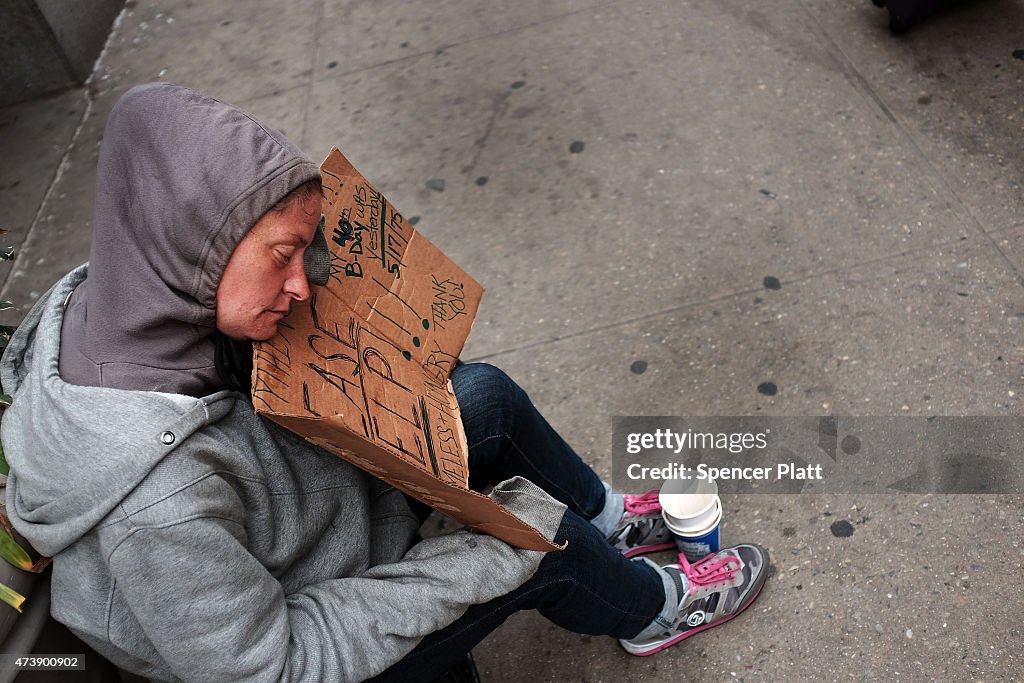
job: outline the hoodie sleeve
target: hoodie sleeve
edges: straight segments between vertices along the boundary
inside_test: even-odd
[[[382,672],[413,649],[421,638],[452,623],[471,605],[488,601],[514,590],[535,572],[544,553],[516,549],[493,537],[463,531],[417,543],[399,562],[375,566],[359,576],[327,580],[286,595],[280,583],[244,548],[245,531],[237,522],[222,518],[201,517],[157,528],[138,528],[117,546],[110,560],[116,584],[144,632],[176,677],[188,681],[288,681],[309,680],[358,681]],[[550,498],[531,495],[528,481],[512,480],[512,492],[497,491],[502,503],[552,537],[563,512]],[[538,518],[537,506],[548,509]]]

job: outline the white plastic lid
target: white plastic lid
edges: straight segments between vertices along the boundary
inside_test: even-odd
[[[659,493],[659,501],[664,511],[681,523],[694,518],[701,517],[713,507],[717,498],[718,487],[714,479],[671,479],[664,483]]]

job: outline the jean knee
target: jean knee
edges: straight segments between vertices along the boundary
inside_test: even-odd
[[[516,434],[522,419],[532,406],[527,395],[508,375],[498,368],[485,363],[474,363],[460,366],[453,371],[451,379],[460,410],[468,442],[470,446],[498,435],[512,436]]]
[[[456,397],[462,409],[499,404],[520,403],[527,398],[525,392],[501,369],[486,363],[473,363],[458,366],[450,375]]]

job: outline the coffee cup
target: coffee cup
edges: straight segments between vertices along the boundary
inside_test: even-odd
[[[669,480],[662,486],[659,495],[663,518],[668,529],[672,532],[678,549],[690,561],[696,561],[716,552],[720,549],[720,529],[722,517],[722,508],[714,478],[687,480]]]

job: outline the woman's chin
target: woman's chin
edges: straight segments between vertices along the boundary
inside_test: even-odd
[[[250,341],[265,341],[270,339],[276,335],[278,331],[276,323],[271,330],[262,330],[254,334],[250,335]]]

